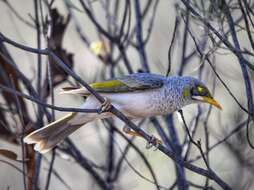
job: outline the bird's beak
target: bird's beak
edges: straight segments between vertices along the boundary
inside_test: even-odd
[[[218,109],[222,110],[222,108],[220,104],[214,99],[209,97],[203,97],[203,102],[209,103],[210,104],[218,108]]]
[[[222,108],[220,104],[214,99],[212,97],[200,96],[196,96],[191,98],[193,98],[193,99],[203,102],[208,103],[218,108],[218,109],[222,110]]]

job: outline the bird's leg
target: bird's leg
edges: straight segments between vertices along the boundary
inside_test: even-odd
[[[110,99],[109,99],[105,97],[104,96],[104,101],[101,105],[100,112],[101,113],[109,111],[109,110],[111,107],[112,106],[111,103]]]
[[[157,150],[160,144],[162,144],[162,141],[154,136],[152,135],[150,140],[147,142],[146,147],[148,149],[149,149],[154,146],[155,146],[155,149],[153,150]],[[132,129],[127,126],[124,126],[123,129],[124,132],[129,135],[133,136],[137,136],[142,137],[139,133],[131,130]]]
[[[124,126],[123,129],[123,131],[127,134],[131,136],[137,136],[142,137],[139,133],[131,130],[132,129],[127,126]]]

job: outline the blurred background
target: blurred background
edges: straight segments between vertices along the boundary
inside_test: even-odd
[[[25,0],[21,1],[9,0],[0,0],[0,33],[0,169],[0,189],[74,189],[123,189],[224,189],[208,175],[207,178],[199,172],[193,172],[160,151],[146,148],[146,141],[141,138],[124,138],[121,131],[125,124],[117,119],[93,122],[81,128],[53,151],[44,155],[34,152],[32,146],[23,144],[22,137],[27,134],[66,114],[9,92],[4,87],[30,96],[43,102],[61,107],[77,108],[84,101],[82,97],[59,95],[61,88],[80,85],[77,81],[60,67],[52,57],[33,53],[29,50],[22,50],[16,43],[36,49],[47,49],[55,54],[70,68],[87,83],[138,72],[148,72],[171,76],[176,75],[184,75],[193,76],[203,81],[223,107],[222,111],[208,105],[188,105],[183,111],[187,125],[194,141],[200,141],[203,152],[204,160],[199,149],[189,140],[181,118],[178,113],[134,122],[148,133],[162,139],[164,145],[178,158],[190,164],[214,173],[232,189],[253,189],[254,164],[253,159],[253,121],[254,108],[253,104],[254,54],[253,31],[254,25],[254,3],[250,0],[207,0],[146,0],[142,1],[92,0],[88,1],[82,0]]]

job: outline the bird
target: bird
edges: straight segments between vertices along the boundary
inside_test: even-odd
[[[63,88],[61,94],[77,95],[86,97],[80,108],[86,109],[100,109],[101,113],[72,112],[57,120],[41,128],[30,133],[24,138],[24,142],[28,144],[35,144],[34,149],[42,154],[49,151],[71,134],[82,126],[97,119],[102,119],[114,117],[114,116],[109,110],[110,106],[113,106],[124,114],[130,120],[140,119],[154,116],[170,114],[181,109],[185,106],[196,103],[207,103],[220,109],[222,109],[221,105],[215,100],[204,83],[194,77],[188,76],[171,76],[167,77],[162,75],[149,73],[136,73],[127,75],[89,84],[93,89],[103,97],[105,101],[101,104],[99,100],[84,87],[71,87]],[[126,126],[123,131],[128,134],[134,136],[140,135]]]

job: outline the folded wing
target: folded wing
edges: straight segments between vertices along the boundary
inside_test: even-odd
[[[134,74],[122,77],[95,83],[90,84],[91,87],[95,90],[100,93],[118,93],[131,92],[141,90],[145,90],[149,89],[160,88],[163,84],[163,79],[159,77],[154,77],[156,76],[145,74],[149,76],[150,77],[145,77],[143,74],[139,73],[138,74]],[[63,88],[61,94],[72,94],[77,95],[86,96],[90,95],[90,93],[87,89],[83,87],[79,88],[75,87],[66,87],[68,88]]]

